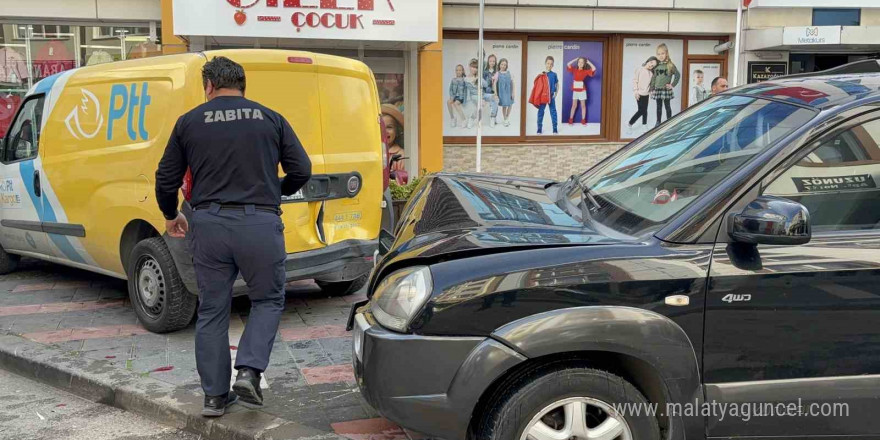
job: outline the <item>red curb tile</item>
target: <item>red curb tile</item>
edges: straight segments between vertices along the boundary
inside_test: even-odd
[[[68,281],[64,282],[56,282],[52,288],[54,290],[73,288],[81,288],[90,287],[91,282],[87,281]]]
[[[150,333],[149,331],[138,325],[115,325],[111,326],[65,329],[52,331],[36,332],[22,334],[22,336],[28,339],[45,344],[87,339],[91,339],[121,337],[133,335]]]
[[[403,440],[407,439],[405,432],[399,427],[393,423],[383,418],[359,420],[344,422],[332,423],[331,427],[336,434],[340,435],[353,440]]]
[[[313,385],[343,382],[355,382],[354,373],[351,364],[335,365],[323,367],[303,368],[301,371],[308,384]]]
[[[10,306],[0,307],[0,317],[5,316],[34,314],[55,313],[74,311],[86,311],[125,306],[125,300],[121,299],[115,300],[93,301],[73,302],[53,303],[19,306]]]
[[[38,284],[25,284],[16,286],[12,291],[12,293],[28,292],[32,291],[47,290],[51,290],[56,283],[40,283]]]
[[[327,338],[344,337],[348,334],[344,326],[325,325],[323,326],[315,326],[281,329],[280,334],[283,341],[290,342]]]
[[[13,306],[0,307],[0,316],[22,315],[27,314],[39,313],[38,311],[42,305],[37,304],[35,305]]]

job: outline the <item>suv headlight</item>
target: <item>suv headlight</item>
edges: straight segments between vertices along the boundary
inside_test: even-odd
[[[378,323],[386,328],[400,332],[407,332],[409,325],[428,300],[432,290],[432,279],[430,269],[425,266],[415,266],[393,272],[380,282],[371,300],[371,310]]]

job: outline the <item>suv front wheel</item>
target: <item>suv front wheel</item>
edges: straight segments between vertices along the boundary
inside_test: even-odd
[[[556,364],[540,366],[524,373],[509,386],[502,387],[490,401],[489,407],[477,429],[476,438],[482,440],[566,440],[570,439],[631,440],[660,440],[660,435],[657,418],[646,414],[650,409],[648,400],[630,383],[615,375],[604,371],[577,366]]]

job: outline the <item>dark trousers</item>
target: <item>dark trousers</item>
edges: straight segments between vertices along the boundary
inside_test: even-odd
[[[549,106],[550,115],[554,134],[557,132],[557,123],[558,121],[556,108],[555,103],[555,99],[551,98],[549,104],[541,104],[538,109],[538,132],[541,133],[542,131],[545,108]]]
[[[657,118],[656,125],[660,124],[662,120],[662,110],[665,105],[666,115],[667,115],[666,120],[670,119],[672,115],[671,104],[671,100],[667,99],[657,99],[656,102],[657,106],[656,107],[656,114]]]
[[[637,101],[638,109],[637,111],[629,121],[629,125],[634,125],[640,116],[642,119],[642,125],[647,124],[648,109],[649,101],[649,95],[642,96],[640,95]]]
[[[283,233],[284,226],[279,216],[272,213],[254,210],[252,205],[243,210],[221,210],[219,205],[212,204],[210,208],[194,211],[190,227],[193,238],[192,253],[200,295],[195,343],[197,367],[205,394],[209,396],[223,395],[229,391],[231,376],[231,359],[228,335],[233,283],[240,272],[249,289],[251,308],[245,329],[238,346],[235,368],[248,367],[261,371],[266,369],[285,303],[285,277],[284,264],[286,256]]]

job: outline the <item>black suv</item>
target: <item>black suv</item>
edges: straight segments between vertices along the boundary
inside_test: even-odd
[[[880,438],[880,163],[880,75],[847,75],[773,81],[742,87],[703,102],[628,145],[582,175],[560,182],[524,178],[442,173],[425,179],[404,212],[392,247],[372,273],[369,302],[353,311],[355,372],[362,394],[381,414],[407,428],[448,439],[551,440],[617,439],[790,438]]]

